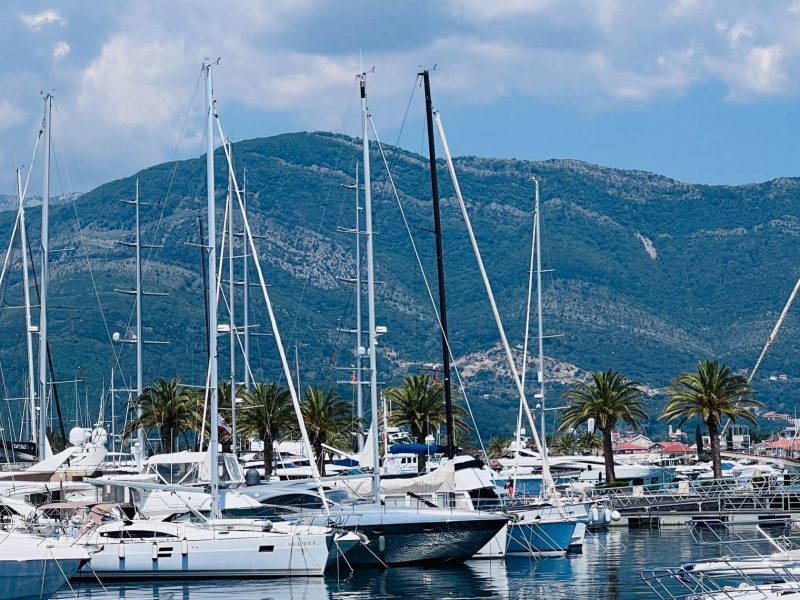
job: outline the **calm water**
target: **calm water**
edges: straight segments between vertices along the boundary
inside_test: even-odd
[[[654,597],[639,576],[642,569],[663,566],[677,566],[679,562],[713,555],[715,550],[695,546],[685,528],[673,527],[655,531],[617,528],[595,534],[588,533],[583,554],[562,558],[533,559],[521,557],[509,558],[503,561],[471,561],[462,566],[446,568],[394,568],[386,571],[366,570],[351,575],[343,573],[318,579],[252,580],[225,580],[218,582],[123,584],[105,586],[74,583],[74,594],[82,598],[126,598],[134,600],[153,599],[236,600],[253,598],[261,600],[374,599],[405,598],[409,600],[457,598],[522,598],[555,600],[562,599],[576,600],[605,598],[624,600]],[[56,598],[64,599],[76,597],[67,587]]]

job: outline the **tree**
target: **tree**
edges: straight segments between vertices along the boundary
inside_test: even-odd
[[[579,436],[577,440],[578,447],[580,451],[593,453],[603,448],[603,439],[595,433],[586,431],[587,432]]]
[[[395,426],[408,426],[412,435],[418,443],[425,444],[426,437],[446,424],[443,388],[439,382],[431,382],[427,375],[412,375],[404,378],[402,387],[389,388],[384,392],[392,407],[388,417],[389,424]],[[455,429],[467,430],[468,426],[463,418],[464,411],[459,406],[453,405],[453,420]],[[418,463],[418,469],[422,473],[425,463],[425,458],[423,454]]]
[[[237,410],[237,426],[242,435],[248,437],[258,437],[263,443],[264,448],[263,453],[265,480],[270,478],[272,472],[274,457],[274,442],[284,433],[296,430],[297,426],[296,417],[288,389],[280,386],[275,383],[256,383],[252,391],[246,394],[240,394],[244,401]]]
[[[712,462],[715,478],[722,478],[719,431],[723,418],[727,418],[734,423],[738,418],[756,425],[756,420],[749,408],[763,408],[763,404],[751,398],[754,393],[746,378],[740,375],[735,375],[730,368],[715,361],[698,361],[696,372],[680,374],[668,387],[669,400],[659,418],[668,421],[679,419],[679,426],[689,419],[700,418],[708,428],[711,447]]]
[[[631,380],[625,375],[611,369],[605,372],[597,371],[591,372],[591,383],[579,382],[575,388],[564,393],[563,397],[568,403],[568,407],[562,412],[559,430],[575,429],[590,419],[594,419],[595,425],[602,435],[606,482],[610,484],[616,480],[614,471],[612,434],[618,422],[622,421],[637,429],[642,429],[641,421],[646,420],[645,403],[642,398],[646,395],[639,383]]]
[[[565,455],[574,454],[580,446],[579,438],[574,433],[566,432],[556,437],[554,440],[551,448],[554,453]]]
[[[455,437],[454,441],[455,447],[464,453],[474,455],[475,451],[475,446],[473,438],[469,430],[463,429],[457,429],[455,433]]]
[[[492,437],[489,441],[486,449],[488,454],[492,458],[499,458],[504,456],[507,452],[510,444],[510,440],[506,438],[496,437]]]
[[[350,403],[343,400],[334,389],[324,390],[315,386],[308,386],[305,391],[304,399],[301,407],[304,420],[321,474],[325,476],[325,466],[323,452],[323,444],[344,446],[349,447],[354,433],[361,426],[358,418],[353,415]]]
[[[178,436],[187,432],[196,432],[200,427],[201,415],[198,409],[198,403],[195,395],[188,389],[181,385],[181,380],[177,378],[169,379],[160,378],[144,389],[142,394],[135,401],[136,408],[142,413],[126,425],[122,436],[130,435],[141,427],[149,433],[154,428],[158,429],[162,452],[171,452],[175,449]]]

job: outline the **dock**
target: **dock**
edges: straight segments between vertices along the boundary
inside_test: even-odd
[[[589,499],[602,500],[607,507],[618,512],[622,517],[611,526],[645,527],[682,526],[691,521],[713,520],[732,523],[738,521],[785,522],[800,519],[800,477],[786,477],[779,480],[762,479],[745,482],[725,480],[684,481],[668,484],[590,490]]]

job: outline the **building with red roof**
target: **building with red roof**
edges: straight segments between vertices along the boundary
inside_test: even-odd
[[[661,442],[657,442],[651,446],[650,451],[666,454],[688,454],[693,452],[692,448],[683,442],[665,441]]]

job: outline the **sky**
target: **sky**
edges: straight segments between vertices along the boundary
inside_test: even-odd
[[[14,192],[14,168],[29,164],[42,114],[41,92],[48,89],[55,97],[53,134],[60,186],[65,191],[82,191],[164,161],[203,154],[202,89],[197,87],[204,58],[222,58],[215,72],[215,95],[226,134],[235,141],[295,131],[324,130],[359,135],[353,83],[362,65],[368,74],[369,107],[383,141],[423,151],[423,97],[415,82],[420,67],[432,68],[433,100],[442,117],[453,154],[526,159],[572,158],[618,168],[640,169],[695,183],[736,184],[800,175],[800,103],[800,0],[406,0],[402,2],[355,0],[169,0],[78,0],[71,2],[9,0],[0,4],[0,49],[5,58],[0,77],[0,193]]]

